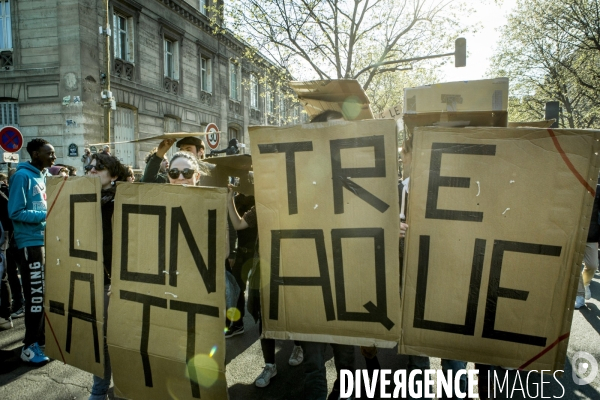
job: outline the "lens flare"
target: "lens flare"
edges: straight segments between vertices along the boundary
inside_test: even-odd
[[[234,307],[232,307],[228,309],[226,313],[227,318],[231,321],[237,321],[240,319],[241,315],[240,311],[236,308]]]
[[[200,385],[206,388],[212,387],[217,381],[219,377],[219,370],[217,361],[210,356],[205,354],[198,354],[188,361],[188,367],[186,370],[186,377],[196,382]],[[191,371],[195,372],[195,376],[189,376]],[[216,350],[216,346],[214,346],[212,350]],[[211,355],[214,354],[211,349]]]
[[[214,345],[211,349],[210,354],[209,352],[209,357],[211,357],[211,359],[216,352],[217,350],[217,345]]]
[[[354,96],[350,96],[345,99],[342,105],[342,111],[344,115],[347,120],[353,120],[361,113],[362,104],[358,97]]]

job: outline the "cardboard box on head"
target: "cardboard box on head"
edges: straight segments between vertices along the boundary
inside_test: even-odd
[[[254,195],[252,157],[249,155],[232,155],[234,156],[212,157],[203,161],[212,166],[209,176],[202,177],[201,183],[203,186],[226,187],[229,182],[229,178],[237,178],[238,184],[235,191],[247,195]]]
[[[531,370],[563,370],[575,296],[600,165],[597,154],[600,149],[600,131],[538,129],[478,128],[428,128],[416,128],[413,145],[408,220],[410,232],[406,240],[405,277],[403,308],[403,333],[399,348],[400,353],[433,356]]]
[[[337,80],[321,80],[297,82],[289,82],[290,88],[294,90],[310,119],[311,119],[325,111],[329,110],[341,112],[348,121],[368,119],[373,119],[373,114],[370,107],[370,102],[364,90],[357,80],[347,79],[341,79]]]
[[[175,398],[180,399],[226,399],[224,322],[225,312],[225,274],[223,262],[226,256],[226,189],[218,188],[186,187],[174,185],[119,184],[115,201],[112,288],[109,311],[108,338],[116,393],[119,397],[151,399]]]
[[[260,242],[261,272],[261,293],[265,337],[370,346],[393,347],[400,334],[400,310],[398,256],[398,215],[396,123],[392,120],[372,120],[353,122],[339,120],[284,128],[257,127],[250,130],[255,178],[255,192]]]
[[[66,180],[61,177],[47,179],[48,210],[46,232],[45,298],[46,324],[46,355],[101,377],[104,372],[104,275],[102,245],[102,225],[100,203],[100,180],[88,177],[76,177]]]

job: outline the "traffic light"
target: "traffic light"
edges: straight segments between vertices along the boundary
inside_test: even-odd
[[[455,42],[455,67],[465,67],[466,65],[466,39],[464,38],[458,38]]]

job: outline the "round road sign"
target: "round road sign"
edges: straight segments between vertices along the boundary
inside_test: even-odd
[[[0,131],[0,147],[4,150],[8,152],[16,152],[20,150],[23,144],[23,137],[21,133],[17,128],[10,126],[4,126]]]
[[[205,132],[209,133],[210,134],[206,135],[207,143],[210,148],[214,150],[218,148],[220,137],[219,131],[217,125],[214,123],[209,123],[206,128]]]

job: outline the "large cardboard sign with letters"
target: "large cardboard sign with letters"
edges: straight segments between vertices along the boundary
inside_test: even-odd
[[[592,207],[600,163],[598,158],[600,131],[538,129],[476,128],[455,129],[426,127],[415,129],[408,215],[409,232],[406,242],[405,277],[403,307],[403,331],[399,351],[406,354],[418,354],[532,370],[552,370],[563,369],[572,317],[575,294],[590,220]]]
[[[261,293],[264,335],[270,338],[331,342],[355,345],[393,347],[400,334],[400,311],[398,245],[397,143],[395,120],[368,120],[357,122],[335,121],[282,128],[258,127],[250,131],[255,179],[255,192],[260,242],[261,272]]]
[[[81,369],[101,376],[104,370],[103,333],[104,296],[102,240],[102,226],[100,208],[100,179],[77,177],[66,179],[56,177],[47,179],[48,210],[46,232],[45,296],[46,328],[46,355]],[[40,281],[43,272],[40,267]]]
[[[142,399],[221,399],[226,398],[224,321],[225,317],[225,274],[223,261],[226,257],[226,189],[143,184],[120,184],[117,189],[113,228],[112,292],[109,309],[108,340],[116,392],[119,397]]]

